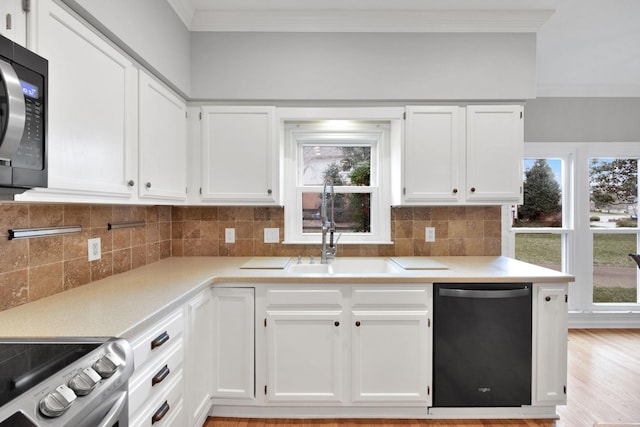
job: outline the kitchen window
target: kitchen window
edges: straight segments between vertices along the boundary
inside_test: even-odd
[[[525,261],[572,274],[576,277],[576,285],[569,287],[569,308],[570,312],[602,316],[622,315],[637,311],[640,305],[639,288],[640,275],[638,267],[628,254],[640,252],[640,229],[637,224],[638,206],[637,172],[640,146],[636,143],[525,143],[524,174],[524,204],[503,210],[503,219],[511,225],[507,231],[506,254]],[[576,322],[587,321],[587,317],[576,317]]]
[[[324,182],[328,177],[333,183],[333,201],[336,232],[340,244],[359,243],[390,243],[390,191],[388,167],[382,167],[389,157],[390,122],[382,121],[327,120],[323,121],[287,121],[284,126],[285,136],[285,243],[321,243],[321,205]],[[327,198],[330,207],[331,198]],[[332,186],[327,186],[328,192]]]

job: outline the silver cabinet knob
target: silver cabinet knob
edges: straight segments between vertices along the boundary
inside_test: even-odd
[[[149,182],[148,181],[145,185],[145,186],[147,189],[151,188],[151,183]]]
[[[42,414],[48,417],[58,417],[68,410],[77,397],[75,393],[67,386],[63,384],[59,386],[53,391],[49,393],[40,401],[39,408]]]
[[[135,185],[135,181],[133,180],[129,180],[127,183],[127,184],[129,187],[133,187]]]

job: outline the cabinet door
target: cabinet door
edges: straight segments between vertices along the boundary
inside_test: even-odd
[[[214,308],[213,329],[214,350],[213,365],[213,398],[253,399],[255,395],[254,366],[254,288],[214,288],[213,293]]]
[[[202,425],[207,415],[211,405],[213,356],[213,299],[211,289],[206,289],[186,304],[186,362],[184,367],[185,377],[185,397],[188,426]]]
[[[352,317],[352,396],[353,402],[419,402],[422,406],[430,402],[430,353],[428,319],[426,312],[405,313],[401,312],[353,312]]]
[[[3,0],[0,4],[0,35],[1,35],[25,47],[26,47],[26,34],[27,16],[22,7],[23,0]]]
[[[163,85],[141,70],[139,82],[139,157],[139,197],[144,198],[178,201],[184,201],[186,196],[187,119],[186,114],[186,103]]]
[[[340,312],[306,312],[305,311],[268,313],[266,321],[267,381],[267,400],[274,402],[340,402],[342,398],[342,341],[346,325],[342,321]]]
[[[43,1],[38,4],[36,42],[37,52],[49,60],[48,147],[49,188],[54,192],[76,195],[83,201],[92,200],[84,196],[97,196],[129,200],[133,194],[127,183],[134,180],[137,160],[137,115],[138,73],[132,62],[72,15],[56,3]]]
[[[277,204],[279,199],[279,172],[277,160],[279,154],[275,134],[275,107],[202,107],[202,201],[220,204],[236,205],[249,204]]]
[[[467,106],[466,169],[466,184],[465,193],[468,201],[500,201],[521,203],[522,192],[523,132],[523,106],[499,105],[497,106]]]
[[[408,204],[426,202],[457,202],[464,194],[459,184],[460,168],[460,157],[463,153],[459,145],[465,140],[461,136],[462,132],[460,120],[460,107],[446,107],[413,106],[406,108],[406,132],[403,157],[403,202]]]
[[[537,285],[534,312],[534,325],[535,329],[534,342],[535,353],[534,378],[534,404],[545,405],[566,405],[567,363],[567,323],[568,319],[567,288],[566,284]]]

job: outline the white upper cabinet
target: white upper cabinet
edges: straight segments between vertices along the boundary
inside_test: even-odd
[[[467,174],[465,191],[467,200],[471,202],[521,202],[523,181],[522,170],[524,141],[523,124],[523,107],[511,105],[499,105],[495,106],[470,106],[466,108],[467,120],[466,156],[467,162],[466,170]]]
[[[407,204],[420,203],[425,201],[456,202],[460,201],[463,195],[460,186],[460,156],[464,154],[464,137],[460,119],[464,117],[464,110],[456,106],[444,106],[438,107],[424,106],[406,107],[406,136],[403,154],[403,202]]]
[[[0,3],[0,34],[5,37],[23,46],[26,46],[27,34],[27,14],[22,7],[23,0],[3,0]]]
[[[402,152],[402,195],[395,199],[406,205],[476,203],[519,203],[522,197],[523,107],[519,105],[508,105],[486,106],[475,105],[466,107],[450,106],[410,106],[406,108],[405,140]]]
[[[278,160],[280,151],[276,138],[275,107],[229,107],[207,106],[202,108],[202,146],[201,201],[208,204],[231,205],[277,205],[279,201],[279,171]]]
[[[186,103],[150,76],[144,72],[140,70],[139,92],[139,198],[177,201],[182,201],[186,200],[187,140],[187,132]]]
[[[42,198],[63,194],[62,200],[94,201],[104,198],[114,201],[129,201],[134,193],[132,189],[136,178],[138,114],[138,71],[133,62],[108,43],[64,8],[53,2],[42,1],[38,5],[37,24],[33,32],[35,51],[49,61],[48,146],[49,189]],[[33,197],[27,192],[25,198]]]

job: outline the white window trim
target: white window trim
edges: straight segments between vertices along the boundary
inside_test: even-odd
[[[565,235],[563,245],[563,271],[575,276],[577,281],[569,286],[569,303],[570,319],[575,317],[577,324],[597,327],[600,323],[592,323],[594,316],[607,316],[604,320],[610,327],[634,324],[640,311],[640,304],[616,303],[593,303],[593,263],[584,261],[593,259],[593,235],[601,233],[635,233],[640,236],[640,228],[631,228],[607,230],[591,229],[589,218],[589,177],[588,158],[640,158],[640,143],[592,142],[584,143],[550,142],[526,142],[524,146],[524,158],[563,158],[563,210],[567,209],[562,227],[550,228],[520,228],[512,229],[510,225],[510,206],[503,206],[503,253],[510,257],[515,257],[515,233],[551,233]],[[627,316],[632,323],[626,323],[618,317],[610,317],[617,314]]]
[[[283,172],[284,179],[283,198],[285,210],[285,235],[284,244],[321,244],[321,233],[302,233],[302,212],[299,208],[298,170],[299,160],[297,154],[298,136],[288,124],[295,122],[319,122],[314,126],[305,126],[301,135],[308,137],[312,136],[315,130],[329,131],[365,135],[369,140],[372,133],[369,126],[364,128],[356,122],[389,122],[389,128],[384,130],[383,137],[378,138],[376,153],[371,155],[377,159],[376,169],[372,171],[372,184],[375,179],[377,186],[371,186],[371,223],[371,233],[343,233],[338,244],[392,244],[390,215],[391,211],[391,147],[400,144],[403,108],[283,108],[278,111],[281,136],[280,138],[284,153]],[[349,127],[336,128],[332,120],[342,121],[340,125],[349,120],[354,121]],[[347,187],[341,187],[341,192],[355,192],[362,191],[362,187]],[[304,191],[317,191],[313,186]]]

